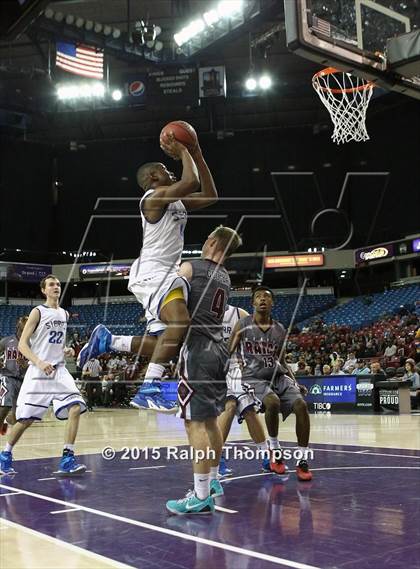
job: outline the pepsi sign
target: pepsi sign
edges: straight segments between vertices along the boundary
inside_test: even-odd
[[[147,81],[146,74],[131,74],[126,76],[125,81],[126,93],[130,100],[135,104],[144,104],[146,101],[147,85]]]

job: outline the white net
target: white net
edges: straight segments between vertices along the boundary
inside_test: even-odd
[[[338,144],[353,141],[359,142],[369,140],[369,136],[366,129],[366,114],[373,90],[373,84],[365,79],[354,76],[350,74],[329,68],[315,75],[312,81],[313,86],[324,105],[329,111],[334,127],[332,140]]]

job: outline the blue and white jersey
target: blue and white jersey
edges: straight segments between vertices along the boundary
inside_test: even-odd
[[[36,307],[40,314],[40,320],[30,340],[30,346],[35,355],[42,360],[50,363],[53,365],[64,363],[64,352],[67,326],[68,314],[64,309],[60,308],[55,309],[45,305],[41,305]]]
[[[152,194],[155,190],[150,190],[145,193],[140,203],[140,210],[142,222],[143,234],[143,243],[139,258],[134,261],[130,271],[129,284],[128,289],[134,283],[142,281],[146,277],[159,272],[172,273],[178,270],[184,245],[184,232],[187,221],[187,211],[181,200],[170,203],[165,207],[159,220],[152,223],[147,220],[143,213],[143,208],[144,200]]]

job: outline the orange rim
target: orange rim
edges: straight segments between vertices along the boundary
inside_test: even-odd
[[[356,87],[350,88],[344,88],[346,89],[323,87],[318,81],[317,85],[321,90],[326,92],[330,92],[334,94],[347,93],[351,93],[365,90],[372,87],[375,87],[375,83],[372,81],[368,81],[364,84]],[[344,73],[337,69],[332,67],[328,67],[319,71],[313,76],[312,81],[313,86],[321,76],[332,75],[336,73]]]

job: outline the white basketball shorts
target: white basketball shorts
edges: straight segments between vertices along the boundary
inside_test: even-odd
[[[182,289],[185,301],[187,304],[190,287],[189,283],[184,277],[180,277],[176,272],[169,273],[163,272],[157,272],[136,282],[130,281],[128,288],[136,297],[138,301],[142,304],[145,311],[145,316],[147,320],[147,334],[157,334],[161,332],[166,328],[166,324],[160,320],[160,311],[163,300],[165,299],[169,292],[178,288]]]
[[[53,375],[49,376],[45,374],[38,368],[31,364],[27,369],[18,397],[16,411],[16,420],[30,419],[41,420],[51,403],[52,403],[54,412],[57,419],[64,420],[68,418],[68,408],[77,403],[80,405],[82,413],[86,411],[86,404],[72,377],[64,365],[59,365]]]

